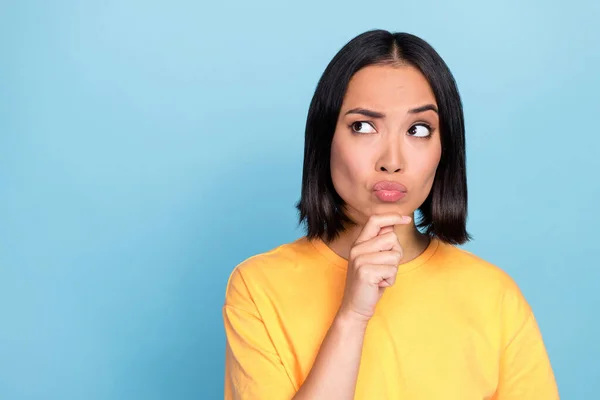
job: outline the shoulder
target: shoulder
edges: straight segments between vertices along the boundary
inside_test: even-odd
[[[512,337],[529,319],[533,313],[531,307],[516,281],[501,267],[467,250],[448,244],[441,244],[439,251],[441,260],[436,267],[436,274],[441,281],[450,286],[456,301],[481,315],[487,321],[495,321],[500,324],[498,330],[503,332],[504,341],[508,337]]]
[[[517,313],[521,315],[527,314],[530,310],[529,305],[516,281],[502,267],[491,262],[472,252],[453,245],[442,243],[439,250],[439,257],[441,261],[437,267],[438,274],[460,289],[468,296],[475,296],[483,301],[487,300],[490,306],[508,313]]]
[[[448,273],[475,283],[486,284],[510,291],[519,291],[518,286],[513,278],[500,266],[495,264],[468,250],[446,243],[440,243],[439,256],[442,261],[440,268],[441,272]]]
[[[248,298],[252,298],[253,294],[271,287],[282,285],[294,279],[294,275],[299,274],[310,258],[315,256],[315,251],[310,242],[304,236],[293,241],[279,245],[269,250],[249,257],[237,264],[231,272],[227,283],[225,304],[233,305]]]
[[[265,274],[270,274],[276,271],[288,270],[292,267],[315,255],[315,250],[312,244],[305,237],[301,237],[293,241],[279,245],[269,250],[249,257],[235,266],[232,274],[240,274],[246,276],[259,276]]]

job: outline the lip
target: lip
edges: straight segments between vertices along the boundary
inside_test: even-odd
[[[403,185],[397,182],[391,181],[378,181],[373,187],[374,193],[377,198],[381,201],[386,202],[395,202],[405,197],[407,192],[407,188]]]
[[[405,193],[407,192],[407,188],[403,185],[397,182],[391,181],[379,181],[373,186],[373,190],[376,191],[397,191]]]

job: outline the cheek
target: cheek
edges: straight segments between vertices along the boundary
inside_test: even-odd
[[[335,188],[339,195],[346,201],[357,185],[364,180],[365,171],[367,159],[364,154],[360,154],[359,148],[354,148],[349,141],[339,140],[334,137],[331,150],[331,160],[330,164],[332,180]]]
[[[420,153],[414,164],[418,166],[416,171],[417,181],[422,183],[422,188],[428,192],[431,189],[439,163],[441,155],[441,149],[436,145],[431,151]]]

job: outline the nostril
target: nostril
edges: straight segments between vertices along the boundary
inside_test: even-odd
[[[380,171],[384,172],[388,172],[388,169],[384,168],[386,167],[381,166],[380,169]],[[400,168],[398,168],[394,170],[394,172],[398,172],[402,169]]]

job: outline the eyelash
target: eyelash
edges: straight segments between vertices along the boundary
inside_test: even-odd
[[[423,122],[419,122],[414,124],[409,128],[410,131],[413,127],[418,126],[422,126],[426,127],[429,131],[429,135],[424,137],[420,137],[411,135],[408,136],[411,136],[422,139],[427,139],[431,138],[432,135],[435,130],[428,124]],[[367,135],[370,133],[366,133],[356,132],[353,128],[354,124],[359,123],[365,123],[369,125],[374,129],[376,128],[368,121],[354,121],[348,125],[348,127],[352,132],[353,134],[362,135]]]

